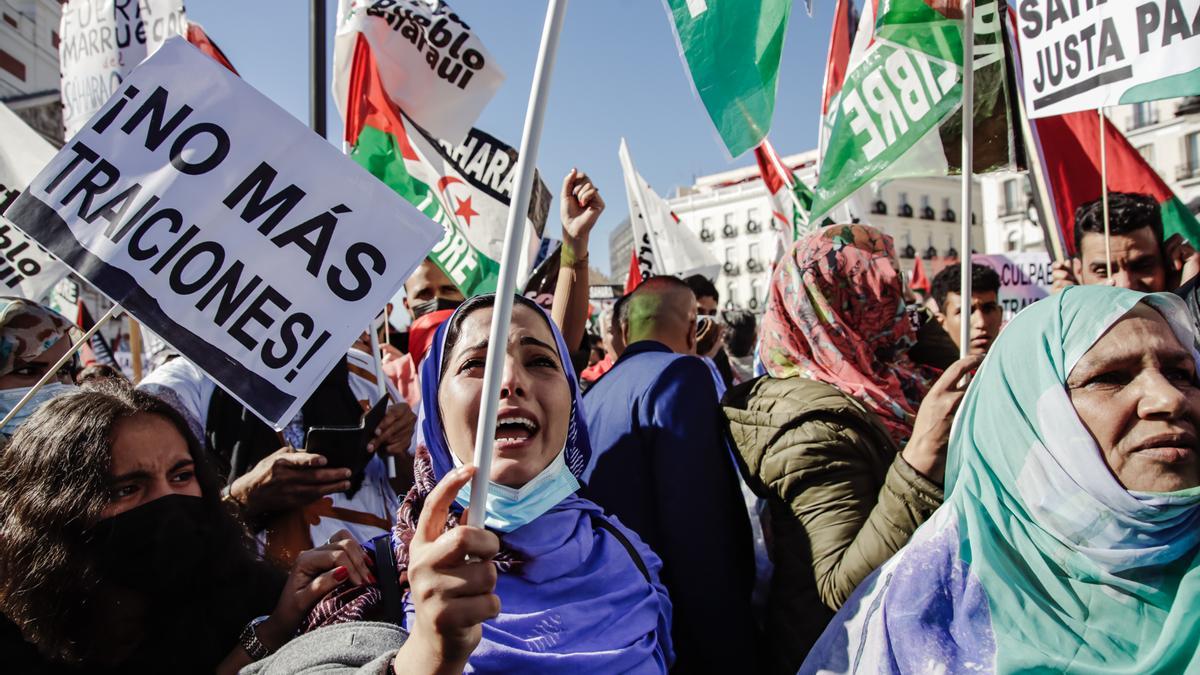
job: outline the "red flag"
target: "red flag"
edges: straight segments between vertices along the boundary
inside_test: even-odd
[[[852,0],[837,0],[834,12],[834,17],[829,46],[823,90],[823,99],[821,113],[822,117],[828,115],[831,100],[840,93],[848,67],[853,37],[857,29],[858,14]]]
[[[1039,151],[1056,217],[1068,252],[1074,256],[1074,215],[1078,206],[1101,198],[1102,187],[1099,146],[1099,117],[1093,110],[1033,119],[1040,146]],[[1105,125],[1108,188],[1109,192],[1143,193],[1152,196],[1161,206],[1164,240],[1179,233],[1195,245],[1200,244],[1200,224],[1157,173],[1110,120]]]
[[[236,75],[240,75],[220,48],[216,44],[206,33],[200,24],[189,21],[187,32],[187,40],[201,51],[225,67]]]
[[[921,257],[917,257],[915,261],[912,274],[912,278],[909,285],[911,289],[923,291],[927,295],[931,292],[931,284],[930,280],[926,274]]]
[[[627,279],[625,285],[624,294],[627,295],[632,292],[643,281],[639,264],[636,250],[631,253],[630,264]]]

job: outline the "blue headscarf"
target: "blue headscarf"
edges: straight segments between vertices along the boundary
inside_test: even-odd
[[[484,623],[482,641],[468,661],[468,672],[529,672],[570,674],[601,672],[665,673],[673,658],[670,634],[671,604],[659,577],[662,561],[632,532],[608,516],[595,504],[573,493],[530,523],[500,536],[501,550],[495,561],[500,571],[495,592],[501,600],[501,615]],[[414,467],[414,486],[402,502],[392,540],[402,585],[407,585],[408,548],[427,494],[455,465],[446,438],[438,403],[448,327],[462,320],[462,314],[488,307],[479,301],[468,301],[439,328],[421,367],[422,401],[418,425],[420,436]],[[518,296],[516,301],[544,316],[555,340],[559,359],[571,392],[572,402],[564,459],[573,474],[580,479],[592,456],[577,382],[566,345],[558,329],[538,306]],[[381,601],[380,595],[370,591],[349,599],[342,593],[338,606],[318,608],[310,618],[308,629],[363,617],[365,612]],[[620,530],[631,543],[652,578],[648,583],[631,554],[611,531],[596,525],[601,520]],[[409,627],[415,618],[415,609],[406,592],[405,609]],[[456,503],[445,527],[457,527],[460,509]]]

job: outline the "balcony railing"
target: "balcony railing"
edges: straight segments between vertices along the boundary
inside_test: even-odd
[[[1128,118],[1127,130],[1134,130],[1156,125],[1159,121],[1159,117],[1157,109],[1151,108],[1147,113],[1143,114],[1135,113]]]
[[[1200,163],[1185,163],[1177,166],[1176,179],[1180,181],[1200,177]]]

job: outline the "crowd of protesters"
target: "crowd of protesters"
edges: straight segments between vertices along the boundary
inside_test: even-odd
[[[560,193],[564,244],[551,308],[517,297],[505,351],[491,475],[476,477],[472,463],[494,295],[467,297],[429,260],[404,284],[408,331],[358,339],[282,431],[269,427],[182,356],[170,353],[135,387],[116,368],[68,361],[0,430],[0,645],[4,673],[103,673],[804,672],[1200,672],[1200,401],[1198,361],[1200,257],[1185,244],[1163,240],[1158,204],[1146,195],[1115,193],[1109,199],[1111,273],[1098,202],[1081,206],[1074,221],[1078,258],[1055,264],[1055,292],[1003,325],[997,273],[975,264],[970,298],[960,297],[960,266],[943,269],[924,300],[910,292],[889,236],[865,224],[827,225],[795,241],[773,270],[764,314],[720,309],[720,294],[707,278],[650,277],[588,321],[588,236],[605,204],[587,175],[572,170]],[[18,298],[0,298],[0,413],[7,414],[71,349],[74,325],[46,307]],[[379,404],[386,408],[366,447],[306,453],[312,427],[353,425]],[[488,480],[483,529],[465,524],[472,479]]]

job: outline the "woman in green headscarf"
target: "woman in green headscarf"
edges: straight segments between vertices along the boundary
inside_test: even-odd
[[[1169,294],[1144,294],[1106,286],[1072,287],[1023,311],[1002,333],[970,387],[955,421],[948,458],[946,502],[903,549],[857,590],[813,649],[800,672],[854,672],[887,673],[1043,671],[1082,673],[1200,673],[1200,415],[1195,332],[1181,300]]]

